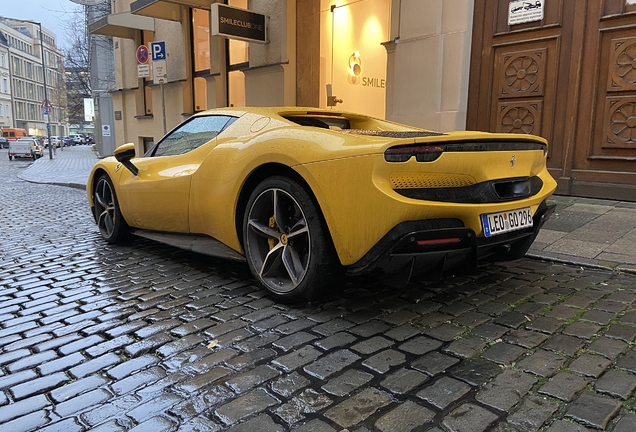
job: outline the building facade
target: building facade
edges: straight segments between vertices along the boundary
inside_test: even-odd
[[[66,98],[65,93],[63,59],[62,53],[57,49],[55,34],[35,23],[7,18],[0,18],[0,31],[7,41],[8,49],[8,64],[10,79],[12,126],[18,128],[24,128],[29,135],[47,135],[46,120],[43,113],[43,107],[45,99],[44,81],[46,85],[48,100],[49,121],[51,126],[51,135],[67,135],[68,129],[66,123],[65,108]],[[4,82],[1,77],[0,87],[4,91]]]
[[[608,44],[621,43],[636,26],[633,0],[538,0],[529,9],[526,3],[504,0],[114,0],[113,13],[90,26],[92,32],[113,37],[116,83],[113,93],[114,129],[118,143],[134,142],[140,155],[167,131],[192,114],[212,107],[233,106],[293,105],[354,111],[439,131],[468,129],[533,133],[552,141],[547,165],[559,182],[559,193],[636,201],[636,149],[631,140],[631,126],[621,130],[621,124],[636,124],[628,112],[634,90],[631,81],[601,91],[601,81],[610,79],[593,76],[607,61],[618,66],[610,74],[632,76],[624,70],[631,48],[611,50]],[[256,41],[218,35],[219,21],[214,2],[265,16],[266,41]],[[139,77],[137,48],[158,41],[165,42],[167,83],[156,85],[152,77]],[[510,21],[512,11],[525,9],[530,21]],[[602,40],[592,57],[584,55],[600,36]],[[594,82],[596,95],[586,96],[587,86]],[[516,81],[509,74],[511,70],[524,76]],[[529,59],[540,59],[523,69]],[[606,120],[599,120],[598,112],[604,112]],[[584,129],[596,121],[594,131]],[[530,128],[527,112],[534,116]],[[581,71],[583,62],[589,72]],[[524,87],[530,79],[534,86]],[[615,38],[603,36],[614,32]]]
[[[9,64],[9,58],[10,60],[8,42],[4,35],[0,32],[0,128],[9,127],[14,127],[12,114],[11,93],[11,80]]]

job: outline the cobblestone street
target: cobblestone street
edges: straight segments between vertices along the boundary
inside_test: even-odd
[[[249,431],[458,431],[529,431],[570,432],[591,430],[636,431],[636,348],[636,275],[528,259],[502,265],[486,265],[475,274],[452,277],[436,283],[415,282],[403,289],[390,288],[371,280],[349,280],[343,292],[319,304],[292,307],[272,301],[254,282],[246,265],[200,256],[138,238],[123,246],[107,246],[91,220],[83,189],[31,183],[17,177],[32,161],[9,161],[5,150],[0,150],[0,425],[1,431]]]

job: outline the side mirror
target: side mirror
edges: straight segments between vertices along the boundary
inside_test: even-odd
[[[136,156],[134,143],[127,143],[115,149],[114,154],[115,158],[127,168],[132,173],[136,176],[138,173],[138,168],[130,161]]]

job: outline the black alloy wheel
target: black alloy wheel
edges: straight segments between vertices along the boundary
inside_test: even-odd
[[[315,203],[302,186],[290,179],[282,177],[272,177],[261,182],[252,193],[248,202],[243,225],[243,234],[245,255],[250,269],[259,282],[279,300],[288,301],[309,301],[324,295],[332,290],[343,272],[325,224]]]
[[[114,187],[109,177],[105,174],[98,178],[94,189],[93,196],[94,204],[95,208],[94,212],[96,221],[102,236],[107,242],[112,244],[120,242],[125,238],[128,232],[128,226],[121,214]]]

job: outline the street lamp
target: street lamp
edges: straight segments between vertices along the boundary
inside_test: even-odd
[[[49,105],[47,88],[46,77],[46,70],[42,32],[42,27],[41,23],[33,21],[25,20],[21,21],[32,23],[30,24],[38,25],[39,29],[39,36],[41,52],[41,62],[43,75],[44,91],[44,104],[47,110],[48,110]],[[46,122],[47,136],[49,152],[49,156],[52,161],[53,158],[53,152],[51,140],[51,131],[50,118],[48,113],[46,116]]]
[[[48,111],[49,106],[46,77],[46,71],[43,40],[42,33],[42,28],[41,23],[37,23],[39,27],[39,34],[41,53],[41,61],[43,74],[44,94],[44,103]],[[47,138],[49,153],[49,157],[51,161],[53,158],[53,144],[51,141],[51,135],[50,114],[47,114],[46,119]]]

